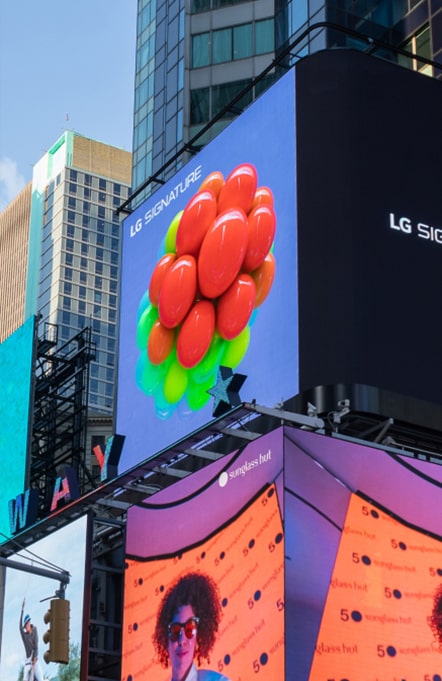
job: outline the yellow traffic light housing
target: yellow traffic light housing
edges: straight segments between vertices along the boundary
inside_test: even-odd
[[[55,662],[65,664],[69,663],[69,623],[70,601],[63,599],[57,598],[51,600],[49,609],[44,616],[44,622],[49,625],[49,629],[43,633],[43,641],[50,646],[43,656],[46,663]]]

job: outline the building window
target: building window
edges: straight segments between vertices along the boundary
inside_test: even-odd
[[[251,57],[262,54],[274,52],[274,17],[254,22],[193,35],[192,39],[192,69]]]
[[[213,31],[212,35],[213,48],[212,57],[212,63],[215,64],[226,62],[232,60],[232,28],[227,28]]]
[[[210,31],[205,33],[199,34],[192,36],[192,68],[198,68],[210,65]]]
[[[266,19],[255,23],[255,54],[259,55],[275,51],[274,50],[274,19]]]
[[[420,57],[423,57],[427,59],[431,59],[431,39],[429,26],[427,26],[413,37],[405,46],[406,49]],[[431,76],[433,75],[433,67],[424,63],[418,59],[408,60],[408,67],[423,74]]]
[[[104,191],[106,191],[106,180],[102,178],[99,178],[99,190]]]
[[[191,113],[190,111],[191,124],[202,124],[208,122],[210,119],[210,87],[196,89],[191,91]]]
[[[233,27],[233,59],[235,60],[250,57],[253,55],[253,36],[252,31],[253,25],[251,23],[238,26]]]

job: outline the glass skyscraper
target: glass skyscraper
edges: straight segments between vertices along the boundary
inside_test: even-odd
[[[343,47],[371,50],[370,38],[379,41],[372,53],[440,78],[441,72],[434,73],[429,65],[380,47],[381,42],[441,62],[442,35],[439,0],[333,0],[188,0],[138,0],[132,188],[138,190],[163,167],[162,173],[132,200],[131,208],[135,207],[163,181],[168,179],[198,148],[216,134],[278,76],[279,70],[288,67],[301,57],[324,48]],[[217,115],[217,122],[182,153],[184,146]],[[247,93],[229,109],[228,104],[248,85]],[[287,55],[278,68],[271,68],[272,61],[283,54]],[[256,84],[252,80],[266,69],[266,76]],[[359,35],[367,36],[368,40],[360,40]],[[293,50],[288,49],[299,38]]]
[[[114,390],[117,335],[117,311],[120,261],[120,220],[115,211],[128,196],[130,183],[131,153],[86,138],[72,132],[65,132],[62,136],[34,167],[32,185],[25,309],[25,318],[38,313],[42,322],[58,325],[58,341],[64,343],[85,327],[90,327],[92,342],[96,349],[95,357],[90,366],[89,407],[94,412],[112,415]]]

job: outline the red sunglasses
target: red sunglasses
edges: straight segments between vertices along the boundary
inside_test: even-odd
[[[173,622],[168,625],[168,636],[170,641],[174,642],[178,641],[183,628],[186,638],[190,639],[196,634],[199,621],[199,617],[192,617],[183,623],[179,622]]]

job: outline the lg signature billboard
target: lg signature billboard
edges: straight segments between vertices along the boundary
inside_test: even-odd
[[[117,431],[127,436],[119,471],[138,463],[212,419],[213,399],[207,391],[215,385],[220,365],[247,376],[241,392],[241,399],[274,405],[298,392],[297,327],[297,292],[294,73],[290,73],[254,104],[124,222],[117,422]]]

